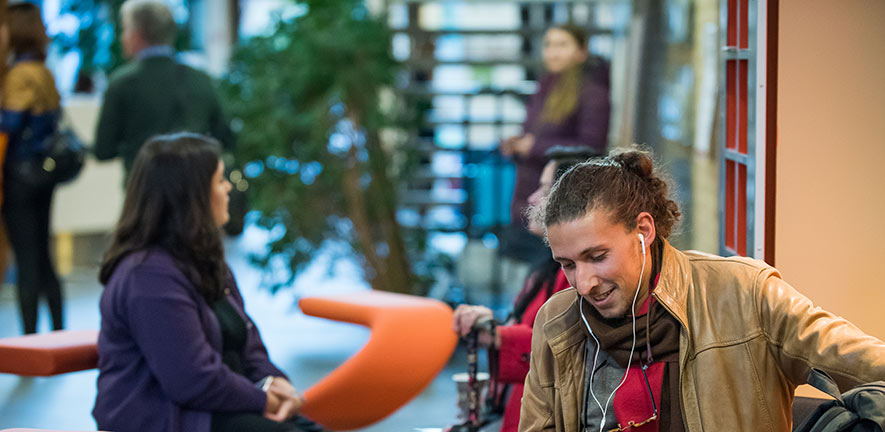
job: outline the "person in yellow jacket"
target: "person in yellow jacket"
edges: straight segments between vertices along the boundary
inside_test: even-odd
[[[0,133],[7,135],[8,143],[3,162],[3,191],[2,214],[17,263],[18,276],[17,287],[24,333],[36,333],[38,299],[44,296],[48,301],[53,329],[61,329],[63,325],[61,285],[49,257],[49,218],[54,185],[34,186],[17,174],[15,167],[31,158],[40,157],[45,139],[57,130],[60,113],[60,98],[51,73],[44,63],[48,39],[38,6],[30,3],[18,3],[8,7],[6,21],[12,62],[3,80],[2,98],[0,102]]]
[[[806,382],[811,367],[824,370],[833,376],[843,391],[861,383],[885,379],[885,344],[841,318],[819,308],[785,282],[777,270],[760,261],[739,257],[726,258],[702,253],[678,251],[666,241],[680,214],[677,204],[668,197],[668,186],[656,171],[650,154],[633,148],[577,165],[560,178],[533,216],[545,226],[551,250],[573,288],[556,293],[540,310],[534,324],[530,368],[525,384],[519,430],[576,432],[620,430],[639,431],[791,431],[791,407],[795,387]]]
[[[6,1],[0,1],[0,59],[6,59],[9,46],[9,30],[6,17]],[[9,244],[4,224],[0,220],[0,287],[3,282],[3,277],[6,273],[9,255]],[[2,166],[5,160],[5,155],[8,142],[8,138],[5,133],[0,133],[0,205],[2,205],[3,196],[2,191]],[[5,78],[6,72],[6,66],[4,62],[0,61],[0,97],[2,97],[2,84]]]

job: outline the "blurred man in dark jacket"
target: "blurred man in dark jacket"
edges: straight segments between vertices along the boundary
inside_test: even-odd
[[[168,7],[162,1],[148,0],[128,0],[121,8],[122,33],[121,38],[124,54],[133,60],[112,75],[104,98],[96,134],[95,155],[100,161],[122,156],[127,175],[138,151],[147,138],[157,134],[186,130],[210,135],[218,140],[229,150],[233,144],[233,135],[222,111],[209,76],[176,61],[173,45],[176,33],[176,24]]]

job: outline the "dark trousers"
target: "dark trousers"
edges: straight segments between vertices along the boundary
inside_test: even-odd
[[[37,189],[6,176],[3,186],[4,195],[2,209],[2,213],[8,232],[8,237],[14,253],[18,276],[17,284],[19,303],[24,333],[36,333],[38,303],[39,297],[45,297],[48,302],[54,330],[63,329],[62,295],[61,286],[50,259],[49,246],[49,228],[51,203],[54,188],[45,188]]]
[[[327,432],[327,430],[315,423],[303,417],[295,417],[295,418],[283,423],[276,422],[265,418],[261,415],[250,413],[214,413],[212,417],[211,428],[211,432],[238,432],[242,431],[259,432]]]

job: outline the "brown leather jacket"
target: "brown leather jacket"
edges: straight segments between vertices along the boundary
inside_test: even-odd
[[[739,257],[726,258],[695,252],[680,252],[665,242],[660,279],[653,294],[681,324],[679,367],[683,415],[687,431],[790,431],[793,393],[796,386],[805,383],[811,367],[824,369],[834,377],[843,391],[860,383],[885,379],[885,343],[864,333],[848,321],[821,309],[782,280],[777,270],[759,261]],[[578,432],[584,381],[584,345],[589,335],[579,317],[576,290],[568,289],[555,294],[539,311],[534,325],[530,366],[522,401],[519,431],[541,431]]]

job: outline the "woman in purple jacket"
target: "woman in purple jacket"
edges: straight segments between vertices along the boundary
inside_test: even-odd
[[[292,421],[303,401],[282,372],[272,364],[256,328],[245,312],[242,298],[224,258],[220,228],[228,219],[228,194],[232,185],[223,177],[224,167],[216,140],[196,134],[182,133],[151,138],[142,148],[131,171],[122,214],[100,270],[100,282],[106,286],[100,301],[101,327],[98,344],[99,356],[98,390],[93,414],[100,430],[129,431],[205,432],[242,430],[257,431],[302,431]]]
[[[503,248],[506,255],[524,261],[533,262],[546,259],[549,254],[546,246],[526,229],[523,217],[528,198],[539,186],[538,180],[548,159],[544,154],[553,146],[588,146],[601,155],[606,152],[610,113],[610,85],[608,64],[604,60],[589,55],[586,29],[573,24],[563,24],[551,27],[544,34],[542,54],[547,74],[539,80],[537,91],[530,99],[526,107],[526,116],[523,126],[523,134],[502,140],[500,144],[500,154],[512,158],[516,166],[516,180],[511,205],[511,225],[503,240]]]

